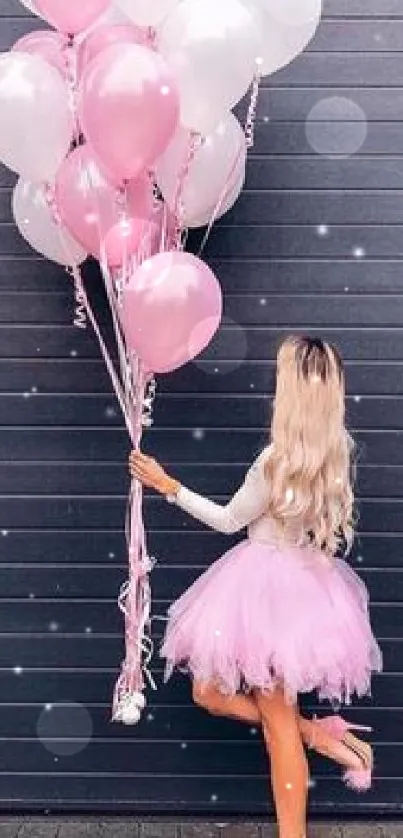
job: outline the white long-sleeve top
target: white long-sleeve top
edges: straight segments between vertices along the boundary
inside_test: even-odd
[[[268,513],[269,485],[264,472],[264,467],[269,451],[267,447],[255,461],[248,471],[242,485],[226,505],[220,505],[182,486],[175,499],[176,504],[186,512],[213,529],[226,534],[232,534],[248,526],[248,537],[263,541],[272,542],[275,535],[273,521]]]

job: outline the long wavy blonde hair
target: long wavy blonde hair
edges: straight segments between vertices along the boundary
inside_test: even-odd
[[[269,510],[285,539],[302,544],[309,544],[330,555],[336,554],[341,548],[346,552],[351,546],[353,538],[353,448],[353,442],[345,427],[345,386],[343,364],[340,354],[335,347],[318,339],[306,337],[289,337],[282,345],[277,356],[277,381],[271,428],[271,449],[265,468],[270,487]]]

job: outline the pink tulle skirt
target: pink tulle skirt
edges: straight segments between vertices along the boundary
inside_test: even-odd
[[[281,684],[290,700],[295,700],[298,694],[317,690],[319,698],[348,703],[353,694],[361,696],[370,692],[371,673],[382,669],[381,652],[372,633],[368,613],[367,588],[345,561],[336,559],[329,563],[319,552],[308,549],[280,547],[246,539],[229,551],[203,574],[170,609],[165,639],[161,652],[167,663],[166,676],[170,676],[175,666],[184,667],[199,681],[215,684],[225,694],[256,688],[266,692]]]

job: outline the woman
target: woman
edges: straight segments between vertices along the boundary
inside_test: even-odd
[[[211,566],[171,608],[162,654],[166,658],[168,676],[175,665],[185,665],[192,676],[194,701],[212,713],[235,717],[249,723],[261,724],[271,763],[272,786],[281,838],[305,837],[308,772],[304,744],[346,767],[345,781],[357,790],[370,787],[373,750],[349,732],[353,727],[338,716],[311,721],[299,715],[298,694],[316,690],[320,698],[348,702],[353,694],[364,695],[370,691],[371,672],[381,670],[381,654],[370,627],[365,586],[337,554],[350,548],[353,538],[352,441],[345,427],[345,389],[343,363],[336,348],[316,338],[288,338],[280,349],[277,361],[277,377],[270,442],[251,467],[241,488],[225,507],[193,493],[167,474],[156,461],[136,451],[130,455],[130,474],[205,524],[227,534],[248,527],[248,537]]]

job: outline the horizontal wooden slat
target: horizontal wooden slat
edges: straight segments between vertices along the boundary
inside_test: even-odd
[[[0,494],[17,495],[41,495],[96,496],[105,494],[122,496],[128,491],[128,475],[125,463],[85,464],[73,463],[16,463],[0,464]],[[246,468],[246,464],[218,466],[199,464],[173,466],[175,473],[184,485],[191,486],[203,494],[212,495],[217,494],[226,495],[242,482]],[[371,467],[360,463],[356,488],[357,494],[362,497],[400,498],[403,478],[403,467],[394,465]]]
[[[345,191],[345,183],[348,182],[350,190],[369,189],[388,190],[403,189],[403,161],[401,157],[392,158],[367,157],[359,159],[351,158],[330,160],[321,156],[311,159],[305,159],[302,167],[301,161],[293,157],[282,159],[280,166],[278,156],[252,158],[249,164],[247,182],[247,188],[255,191],[255,196],[259,197],[257,190],[299,190],[303,189],[310,190],[320,189]],[[353,225],[359,223],[359,218],[349,222]],[[309,217],[300,221],[305,224],[310,221]],[[345,224],[348,219],[340,219],[340,224]],[[322,220],[326,214],[323,207]],[[396,216],[391,222],[396,223]],[[264,213],[264,204],[261,209]]]
[[[207,248],[208,256],[216,258],[289,258],[333,258],[342,257],[346,259],[362,258],[366,255],[370,258],[400,258],[403,254],[401,238],[401,228],[397,226],[374,227],[369,225],[365,226],[334,227],[331,236],[318,236],[316,229],[311,226],[283,227],[275,226],[267,227],[263,226],[248,226],[248,236],[240,236],[241,227],[223,225],[212,232]],[[357,248],[362,256],[354,256]]]
[[[14,451],[12,459],[38,462],[38,458],[46,462],[57,461],[97,461],[125,463],[129,448],[126,432],[110,429],[23,429],[0,430],[0,461],[10,462],[10,450]],[[145,450],[150,450],[168,466],[179,463],[194,462],[200,457],[198,450],[203,440],[203,460],[216,463],[218,450],[220,463],[250,462],[266,441],[264,430],[244,431],[208,430],[202,441],[199,437],[199,429],[189,430],[188,434],[167,428],[148,435],[144,444]],[[374,465],[403,464],[403,452],[400,454],[402,431],[385,432],[360,432],[355,435],[360,456],[365,457],[366,463]]]
[[[53,667],[62,666],[102,666],[114,668],[118,663],[121,642],[122,616],[112,595],[120,590],[117,584],[115,590],[111,590],[109,600],[88,600],[76,599],[71,602],[60,597],[57,602],[31,599],[27,596],[20,614],[16,609],[16,603],[0,601],[1,630],[0,635],[0,649],[4,666],[20,665],[25,667],[38,666]],[[371,612],[376,634],[385,641],[391,641],[388,649],[389,661],[388,665],[391,670],[401,672],[403,662],[399,657],[400,646],[394,649],[391,640],[396,639],[403,640],[403,629],[402,625],[403,603],[383,603],[372,606]],[[163,637],[164,621],[171,599],[163,600],[154,600],[153,613],[154,617],[153,632],[156,638]],[[64,637],[65,633],[86,638],[83,650],[74,638]],[[32,634],[31,643],[24,645],[24,634]],[[396,655],[396,666],[390,665]],[[187,571],[187,578],[191,579],[191,572]],[[87,627],[92,631],[86,634]],[[38,635],[34,641],[34,634]]]
[[[226,296],[234,293],[267,294],[313,293],[318,294],[347,293],[345,289],[354,293],[381,295],[401,292],[402,260],[360,259],[347,260],[342,258],[331,261],[325,257],[303,260],[285,258],[268,262],[261,260],[237,261],[229,257],[225,259],[213,259],[209,260],[219,279]],[[85,331],[74,328],[71,322],[64,324],[0,324],[1,357],[26,357],[32,349],[25,350],[25,340],[29,347],[34,346],[35,358],[38,345],[44,357],[57,357],[76,352],[78,357],[99,354],[96,348],[96,341],[90,329]],[[49,287],[45,288],[39,282],[38,274],[29,272],[30,266],[39,265],[35,262],[19,263],[19,275],[8,271],[8,262],[0,262],[0,287],[3,293],[9,291],[22,292],[22,296],[15,294],[14,299],[15,305],[26,305],[24,292],[28,291],[42,296],[50,290],[64,287],[49,274]],[[302,214],[303,196],[278,193],[272,200],[280,202],[281,210],[285,212],[285,203],[291,200]],[[321,193],[305,197],[308,207],[321,199]],[[314,226],[314,235],[321,236],[320,225],[323,220],[323,215]],[[331,193],[327,198],[330,215],[333,204]],[[374,204],[378,198],[376,194],[369,196]],[[393,196],[389,196],[391,203],[397,213]],[[347,192],[344,198],[348,207],[349,197]],[[18,355],[18,340],[22,341]],[[336,201],[340,206],[340,197],[336,196]],[[265,193],[260,197],[265,202]],[[331,233],[331,227],[325,233]]]
[[[53,531],[36,528],[32,530],[6,530],[0,539],[0,563],[8,565],[15,563],[26,566],[38,564],[42,565],[75,566],[82,564],[97,564],[102,574],[102,566],[116,563],[117,566],[125,566],[127,558],[123,530],[91,532],[75,530],[71,531]],[[156,556],[160,566],[173,565],[202,567],[210,563],[232,546],[239,538],[224,536],[207,529],[199,532],[183,531],[179,533],[175,531],[153,532],[149,534],[149,545],[151,554]],[[400,568],[403,548],[403,538],[397,534],[392,535],[369,534],[357,537],[351,559],[352,563],[361,572],[363,568],[378,567],[393,567]]]
[[[40,566],[8,564],[0,564],[0,601],[7,600],[7,606],[2,602],[5,612],[10,611],[13,603],[8,601],[29,599],[31,593],[36,597],[29,606],[34,613],[41,610],[42,603],[36,603],[37,600],[101,599],[110,599],[114,591],[118,591],[127,576],[126,557],[123,553],[117,561],[101,567],[95,564],[58,566],[51,563]],[[179,597],[202,573],[203,567],[187,567],[172,557],[169,568],[162,563],[154,568],[151,578],[154,598],[158,600],[170,600]],[[386,557],[381,555],[379,559],[380,569],[366,569],[365,562],[358,566],[358,572],[368,587],[371,599],[379,603],[403,603],[403,569],[392,569],[388,570],[383,567]],[[215,557],[206,551],[203,564],[207,567]],[[9,624],[1,619],[0,631],[10,631]],[[181,535],[177,535],[178,548],[182,545]],[[55,607],[51,603],[47,609]]]
[[[2,688],[2,695],[6,697],[6,703],[19,704],[27,704],[27,683],[29,683],[29,703],[36,703],[43,706],[49,703],[66,702],[75,702],[87,705],[100,703],[109,707],[116,675],[116,671],[107,671],[101,664],[96,671],[61,668],[55,670],[35,669],[26,670],[19,676],[11,669],[0,669],[0,684]],[[189,704],[190,694],[190,679],[178,673],[163,685],[159,684],[159,690],[148,694],[150,704],[155,708],[173,705],[182,707]],[[379,675],[374,679],[373,698],[377,706],[390,707],[401,706],[402,675],[396,674]],[[362,706],[369,710],[372,706],[372,701],[368,698],[363,701]]]
[[[38,393],[111,393],[111,386],[103,362],[71,359],[67,361],[57,359],[53,361],[31,361],[21,360],[0,361],[0,389],[9,393],[19,393],[22,400],[34,399]],[[160,390],[181,393],[185,392],[212,393],[273,392],[274,380],[274,363],[263,360],[239,363],[229,360],[206,360],[202,358],[195,364],[186,366],[174,374],[160,379]],[[402,395],[403,384],[400,374],[400,363],[382,363],[382,377],[373,377],[379,363],[375,358],[377,353],[375,341],[372,352],[373,362],[346,363],[348,390],[351,395]],[[293,326],[302,329],[304,321],[315,331],[325,324],[326,310],[326,299],[317,300],[314,309],[310,299],[300,299],[300,323]],[[359,309],[359,300],[337,298],[335,302],[335,323],[351,322],[355,306]],[[388,317],[397,323],[403,300],[391,297],[383,299],[381,306]],[[258,299],[249,298],[248,312],[250,321],[263,321],[262,306]],[[246,308],[247,298],[240,297],[232,306],[233,314],[239,314],[243,303]],[[286,318],[287,302],[278,300],[279,318]],[[377,308],[369,303],[363,314],[371,321],[371,311],[376,312]],[[295,321],[299,313],[294,299],[289,301],[290,320],[295,305]],[[158,417],[158,401],[155,412]]]
[[[363,89],[372,87],[379,88],[386,86],[390,89],[401,88],[401,84],[403,64],[403,54],[396,54],[387,52],[370,54],[365,52],[358,52],[353,54],[333,53],[315,53],[311,51],[303,53],[298,59],[276,74],[275,79],[275,84],[278,88],[285,87],[314,87],[325,88],[329,85],[336,89],[342,87],[352,88],[359,87]]]
[[[188,749],[185,750],[171,743],[159,742],[159,756],[158,767],[156,771],[154,753],[147,742],[123,740],[117,743],[111,741],[105,743],[94,740],[73,757],[77,774],[89,772],[94,775],[101,775],[106,771],[101,767],[107,765],[109,774],[126,773],[128,760],[133,760],[133,775],[147,775],[152,773],[160,777],[168,774],[186,776],[192,753],[194,769],[192,775],[201,779],[209,773],[214,777],[231,776],[236,783],[236,778],[265,777],[266,767],[264,748],[259,736],[254,742],[228,742],[213,746],[208,742],[189,743]],[[24,771],[28,774],[36,774],[39,755],[45,770],[55,775],[62,774],[67,771],[71,758],[61,756],[55,761],[53,751],[47,749],[42,753],[43,746],[40,741],[34,742],[13,742],[13,748],[0,742],[0,752],[5,772]],[[378,746],[377,772],[379,776],[387,776],[391,759],[398,758],[401,753],[401,747],[386,744]],[[338,776],[331,762],[321,760],[319,777]],[[57,741],[53,745],[57,749]]]
[[[256,145],[251,151],[251,156],[264,154],[293,155],[300,157],[317,155],[308,140],[305,122],[283,122],[277,121],[274,126],[269,115],[260,114],[255,126]],[[395,155],[401,155],[403,150],[403,140],[397,122],[372,122],[364,138],[364,131],[361,136],[362,144],[355,156],[357,160],[361,155]],[[352,112],[349,120],[339,112],[332,126],[328,122],[330,135],[339,139],[338,148],[340,157],[343,152],[343,145],[340,139],[353,135],[356,127]]]
[[[273,178],[273,183],[262,185],[263,191],[258,192],[247,189],[236,204],[233,211],[220,222],[224,226],[230,221],[236,224],[267,224],[302,225],[311,225],[315,228],[314,233],[319,237],[333,236],[334,231],[332,225],[347,224],[394,224],[402,222],[403,193],[398,191],[398,178],[393,178],[397,191],[375,191],[358,192],[354,186],[351,191],[347,192],[340,188],[339,172],[335,173],[336,192],[327,192],[324,187],[324,179],[319,167],[314,169],[319,189],[312,192],[305,186],[300,190],[291,186],[288,190],[274,191],[278,177]],[[354,170],[354,183],[357,184],[365,168],[372,169],[372,163],[364,159],[361,166]],[[254,169],[250,166],[251,177],[258,178],[259,165]],[[287,170],[281,175],[288,179]],[[272,157],[273,164],[277,159]]]
[[[194,706],[170,706],[168,721],[165,709],[153,703],[154,695],[150,694],[149,713],[145,713],[140,723],[131,731],[121,725],[111,724],[109,705],[87,707],[93,726],[93,739],[122,740],[134,742],[160,738],[182,750],[198,741],[208,740],[213,749],[218,741],[250,742],[259,741],[258,729],[223,718],[218,719],[201,712]],[[15,737],[34,738],[37,734],[38,719],[43,718],[44,709],[43,705],[12,706],[2,704],[0,716],[0,737],[11,739]],[[49,733],[71,741],[74,736],[74,721],[80,722],[80,705],[55,703],[47,712],[52,714],[48,719]],[[403,721],[398,713],[395,720],[387,709],[379,709],[376,713],[377,728],[376,733],[376,741],[395,741],[401,744],[403,737]],[[370,726],[373,715],[370,709],[351,709],[349,711],[349,718]],[[307,713],[318,707],[310,701],[303,701]],[[70,728],[66,730],[66,721],[70,721]],[[153,716],[152,720],[147,718],[150,712]]]
[[[401,4],[401,0],[324,0],[323,9],[324,16],[340,17],[342,19],[348,19],[350,16],[355,17],[378,17],[382,18],[388,16],[400,18],[403,14]]]
[[[150,800],[155,798],[154,814],[177,816],[178,812],[192,816],[205,813],[209,815],[241,815],[245,818],[260,814],[267,818],[268,804],[267,777],[242,777],[242,802],[233,796],[234,779],[214,776],[207,780],[189,776],[126,776],[60,775],[59,777],[47,774],[48,797],[43,797],[43,777],[26,775],[19,777],[1,777],[0,797],[4,811],[15,811],[16,803],[25,812],[60,812],[79,811],[91,814],[104,813],[111,805],[118,808],[120,814],[137,812],[146,817],[149,812]],[[403,783],[400,779],[377,778],[376,788],[383,802],[379,805],[374,791],[357,802],[356,796],[349,790],[341,787],[340,778],[327,777],[317,781],[317,787],[311,795],[311,812],[318,814],[334,816],[334,802],[336,795],[344,813],[372,817],[375,805],[378,811],[386,816],[395,810],[401,798]]]
[[[267,262],[262,259],[237,261],[230,257],[226,259],[209,259],[210,263],[222,283],[226,295],[244,293],[259,294],[262,299],[269,293],[291,297],[295,294],[302,295],[312,293],[318,295],[355,293],[364,295],[368,294],[383,296],[391,293],[400,294],[402,288],[401,283],[402,261],[398,260],[381,261],[377,259],[331,260],[318,258],[307,260],[291,259],[271,260]],[[350,347],[351,334],[342,329],[338,335],[333,335],[333,340],[338,340],[342,347]],[[356,331],[360,341],[369,340],[374,347],[374,336],[361,331],[360,326],[356,324]],[[271,340],[272,328],[265,324],[265,340]],[[387,329],[391,342],[395,340],[396,333],[392,333]],[[351,357],[351,348],[344,348],[347,358]],[[329,324],[323,327],[330,336]],[[317,228],[314,232],[319,235]]]
[[[237,393],[241,392],[273,394],[274,386],[274,365],[267,361],[255,362],[246,361],[238,365],[231,361],[220,361],[199,361],[197,365],[183,368],[160,382],[161,391],[168,389],[176,393]],[[400,373],[401,367],[400,363],[351,363],[346,364],[348,391],[351,396],[376,395],[396,396],[403,394],[403,381]],[[311,307],[310,320],[316,320],[321,313],[318,300]],[[310,331],[318,332],[316,321],[316,327],[311,325]],[[309,318],[309,308],[307,304],[305,317]],[[382,376],[375,374],[382,368]],[[290,300],[290,315],[292,308],[292,300]],[[288,332],[297,330],[289,327]],[[323,307],[323,320],[326,315]],[[377,352],[374,344],[373,353]],[[158,407],[155,414],[158,418]],[[300,326],[298,331],[303,331]]]
[[[51,395],[34,393],[29,396],[0,395],[0,426],[43,426],[98,427],[103,428],[116,427],[123,428],[123,420],[118,404],[111,395],[65,395],[61,394]],[[265,396],[256,396],[251,393],[247,395],[228,396],[222,406],[218,394],[187,398],[180,396],[161,396],[158,403],[159,428],[201,427],[226,428],[231,421],[234,428],[258,428],[267,422],[272,402]],[[361,397],[349,397],[347,405],[348,422],[351,428],[363,430],[370,429],[376,430],[403,429],[403,398]],[[9,470],[6,476],[12,480],[14,472]],[[5,478],[0,471],[0,484]],[[14,491],[12,481],[9,491]]]
[[[262,89],[258,105],[258,118],[262,119],[268,118],[274,124],[278,121],[305,122],[312,108],[323,99],[336,96],[350,99],[362,109],[368,122],[377,121],[387,121],[394,122],[399,121],[403,100],[403,89],[389,87],[386,79],[383,87],[378,87],[379,77],[371,89],[359,86],[324,86],[314,89],[307,86],[303,89],[292,87],[280,89],[273,87]],[[378,56],[378,64],[383,59]]]
[[[343,18],[337,21],[323,19],[315,37],[309,46],[308,51],[313,52],[319,51],[328,53],[346,51],[355,53],[364,52],[401,52],[403,40],[403,20],[379,20],[375,19],[369,20],[362,19],[354,20]]]

